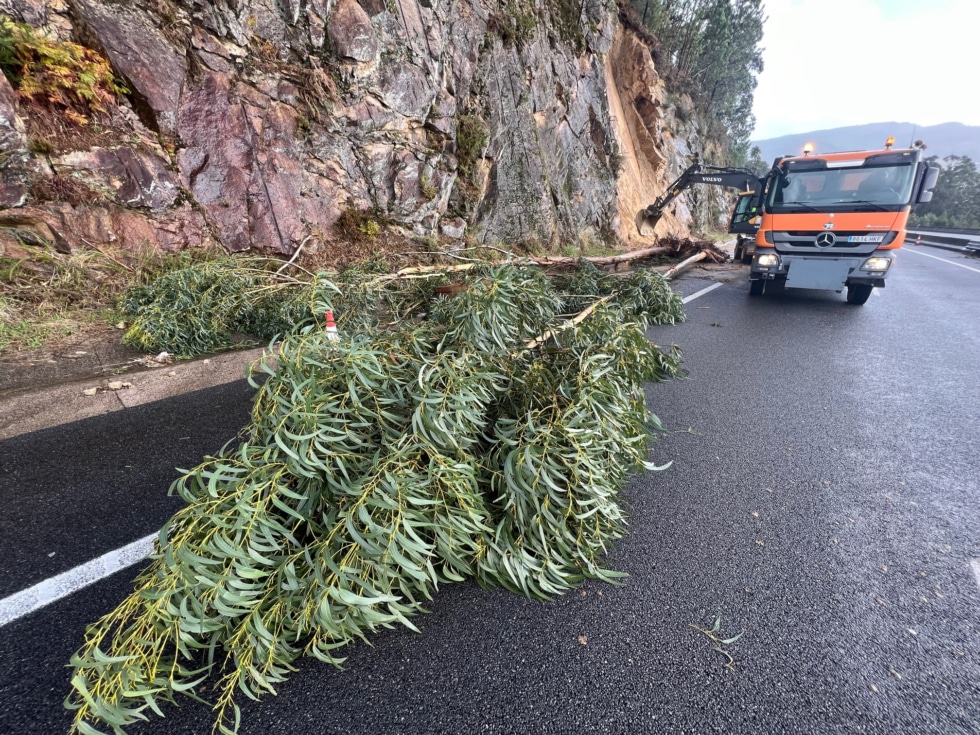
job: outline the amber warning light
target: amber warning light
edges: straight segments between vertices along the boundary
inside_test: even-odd
[[[808,142],[804,144],[803,149],[804,156],[808,156],[809,154],[813,152],[814,146],[812,143]]]
[[[886,139],[885,144],[885,149],[889,149],[893,146],[894,142],[894,137],[890,136]]]

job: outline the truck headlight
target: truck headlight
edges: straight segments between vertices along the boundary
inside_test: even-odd
[[[878,271],[882,272],[887,271],[891,264],[891,259],[883,257],[871,257],[866,260],[859,270],[864,271]]]
[[[774,267],[779,265],[779,257],[775,254],[762,254],[757,256],[756,263],[759,267]]]

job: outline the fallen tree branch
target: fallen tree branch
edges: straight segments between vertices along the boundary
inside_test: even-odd
[[[472,262],[463,264],[428,266],[414,266],[401,269],[392,274],[387,274],[379,276],[371,281],[371,283],[383,283],[394,280],[405,279],[433,277],[452,272],[464,272],[472,269],[483,263]],[[494,262],[489,265],[496,265]]]
[[[710,257],[707,251],[701,251],[671,268],[664,273],[664,277],[669,280],[685,269],[697,262],[706,259]]]
[[[526,344],[526,349],[532,349],[537,347],[544,343],[557,333],[565,330],[579,324],[591,315],[597,307],[613,298],[616,294],[610,294],[594,302],[588,307],[578,314],[574,319],[564,322],[561,326],[548,330],[539,337],[531,341]]]
[[[289,260],[279,268],[276,272],[278,274],[293,264],[305,245],[312,237],[312,235],[308,235],[300,244],[295,251]]]
[[[575,318],[547,331],[539,337],[530,341],[525,345],[525,349],[533,349],[540,346],[556,334],[579,324],[587,318],[602,304],[614,298],[615,294],[611,294],[597,300],[578,314]],[[713,259],[714,254],[706,250],[702,250],[663,273],[664,279],[669,280],[684,270],[690,267],[697,262],[707,259]],[[632,251],[638,253],[645,251]]]
[[[137,272],[134,268],[124,263],[105,252],[93,243],[80,235],[79,234],[79,239],[104,257],[128,271],[132,273]]]
[[[497,266],[506,264],[519,265],[533,265],[546,268],[553,266],[574,266],[583,260],[597,266],[606,266],[635,261],[659,255],[676,255],[693,247],[700,248],[696,260],[709,259],[715,262],[721,262],[725,257],[714,252],[710,243],[700,243],[690,240],[673,240],[670,245],[645,248],[610,256],[575,257],[571,256],[515,256],[497,261],[478,261],[448,265],[412,266],[401,269],[393,273],[378,276],[370,281],[374,285],[402,279],[408,280],[435,277],[449,273],[465,272],[479,266]],[[466,250],[487,249],[485,245],[480,248],[468,248]],[[451,257],[460,257],[447,252],[442,254]],[[686,261],[677,268],[686,267]]]
[[[555,351],[522,351],[526,338],[555,324],[568,299],[581,299],[580,290],[561,292],[537,272],[507,266],[494,271],[492,284],[478,278],[467,297],[392,331],[373,318],[390,316],[380,309],[357,327],[358,338],[337,346],[323,328],[287,333],[275,353],[280,367],[260,366],[250,421],[236,440],[176,480],[172,491],[185,502],[158,536],[150,567],[138,575],[131,593],[117,608],[86,629],[80,650],[70,659],[74,732],[121,731],[182,696],[214,699],[215,731],[238,732],[241,714],[234,697],[274,691],[303,654],[340,665],[337,649],[383,627],[405,624],[442,585],[471,578],[483,586],[498,585],[536,599],[550,599],[590,579],[613,581],[625,575],[604,568],[604,553],[625,531],[625,513],[617,498],[635,469],[647,468],[652,415],[641,397],[644,384],[679,374],[679,356],[646,340],[644,324],[679,314],[680,300],[659,277],[640,271],[617,296],[621,311],[591,307],[577,317],[602,323]],[[208,649],[222,655],[189,659],[191,653]],[[224,273],[223,263],[210,263],[211,275]],[[202,301],[190,314],[215,309]],[[314,448],[310,436],[330,438]]]
[[[672,248],[664,246],[656,246],[611,256],[578,257],[566,256],[551,256],[529,257],[529,261],[541,266],[558,265],[574,265],[583,260],[598,266],[610,265],[637,260],[658,255],[670,255],[676,251]]]

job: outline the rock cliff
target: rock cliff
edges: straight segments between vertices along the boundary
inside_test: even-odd
[[[253,250],[289,255],[306,240],[321,244],[335,239],[344,210],[358,210],[417,239],[445,238],[541,247],[594,241],[639,243],[632,216],[658,194],[701,144],[693,125],[679,123],[645,43],[622,23],[612,0],[3,0],[0,12],[51,37],[80,43],[104,55],[129,91],[110,114],[77,129],[41,114],[0,77],[0,243],[46,241],[65,251],[110,244],[127,249],[149,246],[171,250],[218,243],[231,252]],[[692,214],[682,204],[658,226],[663,234],[688,235]]]

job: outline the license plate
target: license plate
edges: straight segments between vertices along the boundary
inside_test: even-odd
[[[809,259],[807,260],[794,260],[790,265],[785,286],[791,288],[831,290],[842,290],[850,270],[851,262],[846,260],[830,259]]]
[[[860,243],[878,243],[883,241],[885,236],[883,235],[865,235],[861,236],[847,236],[847,242]]]

